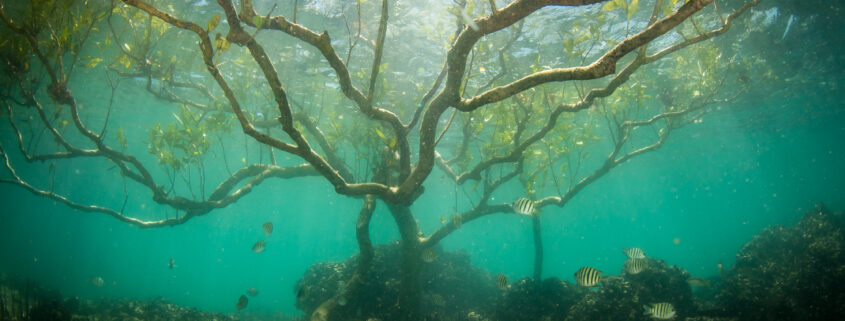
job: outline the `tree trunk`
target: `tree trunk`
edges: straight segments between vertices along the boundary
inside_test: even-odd
[[[401,252],[400,272],[401,278],[400,293],[397,302],[398,314],[396,320],[412,321],[420,320],[420,312],[422,285],[421,274],[422,259],[421,258],[422,249],[419,234],[419,228],[408,206],[395,204],[387,204],[399,228],[401,239]]]
[[[533,215],[533,227],[534,243],[535,251],[534,274],[534,279],[535,283],[539,284],[542,280],[543,256],[543,247],[541,235],[540,217],[538,212]]]
[[[350,306],[342,306],[338,304],[339,297],[343,296],[346,301],[357,302],[352,306],[359,305],[360,300],[366,299],[360,296],[361,289],[368,280],[374,254],[374,252],[369,235],[369,227],[375,207],[375,198],[371,195],[366,195],[364,203],[360,212],[356,226],[356,235],[359,247],[360,253],[357,266],[353,275],[347,283],[347,289],[346,293],[336,293],[335,296],[324,302],[312,313],[310,321],[326,321],[336,319],[336,314],[346,312]]]

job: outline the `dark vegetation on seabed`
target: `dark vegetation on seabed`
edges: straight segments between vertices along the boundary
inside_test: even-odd
[[[618,277],[610,279],[597,289],[588,289],[552,276],[537,284],[530,278],[515,280],[508,288],[501,290],[495,286],[495,275],[471,265],[468,254],[461,251],[450,253],[437,251],[434,260],[423,267],[423,320],[479,320],[500,321],[525,320],[651,320],[643,312],[642,306],[656,302],[671,302],[677,313],[675,320],[845,320],[845,256],[841,253],[845,244],[845,218],[841,212],[833,212],[819,204],[792,227],[775,226],[765,229],[742,248],[732,269],[710,278],[710,287],[690,287],[690,273],[659,259],[648,257],[648,268],[636,274],[628,274],[623,268]],[[0,283],[0,320],[301,320],[303,317],[239,312],[234,314],[210,313],[177,306],[159,298],[142,301],[111,299],[81,302],[78,298],[61,298],[59,294],[27,281],[4,277]],[[347,297],[335,320],[396,320],[395,302],[399,288],[399,273],[396,265],[401,251],[397,244],[376,246],[371,281],[360,292],[359,297]],[[335,296],[355,269],[359,257],[355,256],[340,263],[318,263],[309,268],[293,290],[297,292],[297,307],[309,314],[323,302]]]

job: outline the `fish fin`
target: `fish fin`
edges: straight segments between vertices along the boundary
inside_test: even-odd
[[[600,277],[600,281],[603,282],[617,280],[622,279],[622,277],[613,275],[606,275]]]

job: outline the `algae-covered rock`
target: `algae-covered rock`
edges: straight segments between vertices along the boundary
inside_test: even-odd
[[[766,229],[744,246],[738,254],[735,265],[727,274],[724,286],[719,298],[727,314],[736,315],[742,320],[845,320],[845,255],[841,252],[845,246],[844,220],[841,213],[834,213],[821,206],[806,213],[795,227],[776,226]]]
[[[531,279],[524,278],[516,282],[505,292],[496,309],[495,320],[502,321],[541,320],[563,320],[572,306],[580,301],[587,294],[588,289],[569,282],[562,281],[554,277],[543,280],[539,285]]]
[[[106,299],[96,301],[88,302],[82,311],[86,311],[84,317],[85,320],[122,320],[126,321],[133,320],[157,321],[174,320],[196,321],[205,320],[217,320],[221,321],[230,320],[241,320],[237,316],[220,313],[204,312],[194,308],[178,306],[163,298],[153,298],[148,300]]]
[[[690,287],[686,282],[689,277],[689,272],[675,266],[670,266],[661,260],[648,258],[648,268],[636,274],[630,274],[623,272],[620,277],[612,277],[605,281],[602,286],[592,290],[570,309],[566,320],[593,320],[597,321],[606,320],[637,320],[646,321],[652,319],[644,314],[643,306],[663,302],[671,303],[676,311],[676,318],[681,320],[689,316],[695,316],[696,312]]]
[[[431,263],[422,263],[422,306],[423,319],[434,320],[462,320],[470,316],[483,319],[493,311],[494,304],[499,293],[491,273],[473,266],[467,253],[461,251],[449,253],[435,249],[436,257]],[[396,306],[400,285],[400,248],[398,244],[376,246],[370,274],[358,297],[344,298],[344,309],[351,312],[340,316],[341,320],[366,320],[370,318],[385,320],[395,320]],[[309,315],[323,302],[329,299],[345,286],[345,282],[351,277],[357,265],[358,255],[343,262],[337,263],[319,263],[312,265],[296,283],[295,289],[297,300],[295,306]]]

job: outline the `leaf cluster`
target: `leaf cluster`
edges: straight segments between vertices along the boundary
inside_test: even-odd
[[[174,121],[164,126],[159,122],[150,130],[148,152],[156,158],[161,165],[174,170],[179,170],[187,165],[198,164],[209,150],[211,143],[209,136],[229,132],[232,127],[232,116],[221,112],[211,112],[198,114],[188,107],[183,105],[179,109],[179,113],[173,113]]]

